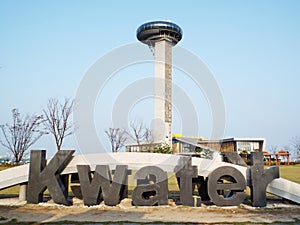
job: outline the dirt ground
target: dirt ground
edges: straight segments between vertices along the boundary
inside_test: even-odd
[[[218,207],[211,205],[202,204],[202,206],[197,208],[193,207],[177,206],[171,200],[169,206],[143,207],[136,207],[131,205],[131,199],[124,199],[118,206],[114,207],[105,206],[102,202],[100,205],[90,207],[84,206],[81,200],[75,199],[72,206],[63,206],[54,204],[50,202],[45,203],[41,203],[37,205],[21,202],[16,198],[5,198],[0,200],[0,223],[7,223],[10,221],[21,221],[25,222],[30,221],[39,222],[35,224],[64,221],[85,222],[121,222],[127,221],[139,223],[159,222],[164,223],[192,223],[211,224],[220,223],[224,224],[247,223],[256,223],[260,224],[269,223],[285,224],[289,223],[294,224],[300,224],[300,205],[276,203],[269,203],[266,208],[256,208],[243,204],[238,207]]]

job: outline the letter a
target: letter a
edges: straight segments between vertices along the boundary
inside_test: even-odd
[[[164,205],[168,205],[168,178],[167,173],[160,168],[155,166],[147,166],[143,167],[137,171],[134,178],[137,179],[138,186],[133,190],[132,195],[132,204],[136,206],[145,206]]]

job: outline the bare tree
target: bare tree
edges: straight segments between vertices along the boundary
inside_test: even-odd
[[[139,146],[142,141],[143,141],[145,132],[145,128],[143,122],[141,121],[135,121],[130,123],[130,127],[132,131],[133,135],[133,139],[135,140],[138,145]]]
[[[47,106],[43,111],[44,119],[45,117],[44,123],[45,129],[54,136],[58,152],[60,150],[64,140],[64,138],[72,134],[73,132],[72,125],[70,121],[70,117],[72,113],[74,104],[74,101],[69,99],[65,99],[63,103],[61,103],[56,99],[49,99],[48,102]]]
[[[19,109],[13,109],[12,111],[13,125],[6,124],[1,126],[1,130],[4,137],[4,141],[0,141],[1,145],[2,145],[12,152],[16,163],[18,165],[25,155],[30,146],[32,146],[45,132],[39,129],[39,127],[43,121],[43,117],[40,115],[33,115],[31,116],[27,115],[26,117],[22,118],[18,110]]]
[[[286,145],[283,146],[283,150],[291,151],[291,150],[290,146],[286,144]]]
[[[139,121],[135,120],[130,123],[130,127],[132,132],[132,135],[129,134],[136,142],[139,147],[141,143],[141,142],[145,142],[148,144],[154,143],[153,142],[153,133],[151,129],[146,127],[142,121]]]
[[[125,130],[118,128],[108,128],[110,129],[105,130],[105,132],[107,136],[108,137],[111,144],[111,151],[113,152],[117,152],[123,147],[125,142],[126,142],[127,138],[126,134],[127,134]]]
[[[278,151],[278,146],[276,145],[271,145],[270,150],[271,153],[274,154]]]
[[[153,131],[149,128],[146,127],[145,130],[144,135],[144,139],[146,143],[150,144],[154,142],[154,140]]]
[[[295,158],[296,157],[300,156],[300,136],[296,136],[292,138],[291,141],[292,150],[294,154]]]

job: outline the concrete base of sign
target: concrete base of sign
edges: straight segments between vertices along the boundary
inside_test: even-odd
[[[19,196],[19,200],[22,201],[26,201],[27,199],[27,185],[28,187],[27,183],[22,183],[24,184],[20,184]]]
[[[80,155],[74,157],[68,165],[62,172],[62,174],[70,174],[77,173],[76,165],[90,165],[91,171],[95,170],[96,165],[110,165],[110,169],[115,169],[116,165],[128,165],[128,170],[137,170],[140,168],[147,166],[157,166],[168,172],[174,172],[175,167],[179,165],[179,160],[184,156],[153,153],[134,153],[104,153]],[[281,178],[272,181],[267,188],[267,192],[300,204],[300,184],[295,183]],[[28,164],[8,169],[0,172],[0,190],[13,186],[22,184],[28,182],[29,166]],[[246,173],[247,167],[240,166],[228,163],[222,162],[217,157],[212,160],[198,158],[192,158],[192,165],[198,165],[198,175],[206,177],[214,170],[222,166],[232,166],[239,170],[246,179]]]

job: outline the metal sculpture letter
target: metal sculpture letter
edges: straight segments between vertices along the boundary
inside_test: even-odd
[[[100,194],[102,193],[103,198],[106,205],[113,206],[119,204],[124,191],[127,180],[127,171],[128,165],[117,165],[114,176],[112,180],[110,170],[108,165],[97,165],[95,171],[93,179],[92,179],[89,165],[78,165],[77,168],[79,175],[81,189],[83,200],[85,205],[96,205],[100,203]]]
[[[213,203],[219,206],[237,206],[242,203],[246,196],[243,189],[246,189],[246,181],[244,177],[241,172],[233,167],[228,166],[224,166],[216,169],[208,175],[208,193]],[[229,191],[226,197],[220,196],[220,191],[225,191],[225,190]],[[229,181],[228,183],[223,183],[222,180]]]
[[[266,170],[264,169],[263,160],[263,153],[261,152],[254,152],[252,153],[251,154],[251,165],[250,169],[247,170],[248,182],[248,187],[249,185],[251,191],[251,195],[252,205],[256,207],[265,207],[267,203],[266,198],[266,189],[268,185],[272,180],[280,177],[279,174],[279,168],[275,166],[271,167],[270,168]]]
[[[192,166],[191,159],[193,158],[189,157],[187,158],[182,158],[180,161],[180,165],[174,170],[178,171],[176,172],[176,176],[178,180],[178,184],[180,188],[180,200],[182,204],[182,205],[191,206],[200,206],[201,202],[198,198],[196,203],[197,204],[195,204],[193,196],[193,178],[198,178],[198,171],[197,166]]]
[[[60,204],[69,205],[68,198],[68,176],[59,175],[65,168],[71,160],[73,156],[72,156],[75,150],[64,150],[58,151],[48,164],[46,165],[46,150],[38,150],[36,151],[31,151],[30,159],[29,176],[28,186],[27,201],[29,203],[40,203],[43,199],[43,194],[47,187],[49,191],[52,198],[55,203]]]
[[[137,171],[135,175],[135,179],[137,179],[138,186],[134,190],[132,194],[132,204],[138,206],[145,206],[164,205],[168,205],[168,178],[167,173],[160,168],[155,166],[148,166],[142,168]],[[150,193],[154,194],[150,197]]]

